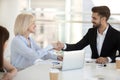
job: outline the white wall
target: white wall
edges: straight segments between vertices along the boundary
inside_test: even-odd
[[[10,44],[12,39],[14,35],[13,29],[14,23],[16,17],[20,11],[20,1],[18,0],[0,0],[0,25],[4,26],[9,30],[10,34],[10,36],[8,46],[5,52],[6,54],[7,52],[6,57],[8,57],[10,53]]]

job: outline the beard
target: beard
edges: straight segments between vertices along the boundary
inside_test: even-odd
[[[95,24],[97,23],[93,22],[93,28],[100,28],[101,24],[102,23]]]

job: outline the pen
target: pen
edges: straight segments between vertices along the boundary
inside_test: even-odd
[[[108,65],[105,64],[101,64],[102,67],[106,67]]]
[[[108,65],[104,64],[104,68],[105,67]]]
[[[98,64],[99,67],[106,67],[108,65],[104,64]]]
[[[61,63],[58,62],[51,62],[56,65]]]

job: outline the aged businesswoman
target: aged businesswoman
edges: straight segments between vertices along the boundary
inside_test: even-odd
[[[29,36],[31,34],[29,33],[34,33],[35,31],[35,26],[36,28],[35,22],[35,18],[32,14],[22,13],[18,15],[15,22],[14,27],[14,32],[15,36],[12,41],[11,46],[11,63],[19,70],[25,69],[26,68],[34,64],[35,61],[39,59],[50,59],[48,58],[62,60],[62,57],[61,56],[57,56],[57,55],[53,53],[55,53],[53,49],[55,45],[49,45],[45,48],[42,48],[37,45],[33,39]]]
[[[90,28],[87,33],[80,41],[75,44],[64,44],[60,42],[56,44],[58,45],[59,43],[59,48],[56,50],[64,49],[62,50],[69,51],[76,50],[80,50],[87,46],[87,45],[91,45],[90,46],[92,53],[91,57],[92,59],[96,59],[96,62],[99,63],[115,62],[116,52],[118,50],[120,54],[120,32],[115,29],[107,22],[109,18],[111,13],[110,14],[110,9],[106,6],[96,6],[92,8],[92,18],[93,28]]]
[[[5,48],[6,48],[9,36],[9,33],[7,29],[2,26],[0,26],[0,80],[12,80],[12,78],[16,75],[17,71],[17,69],[11,65],[8,61],[4,59],[4,53],[3,55]],[[3,75],[2,76],[2,74],[3,74]]]

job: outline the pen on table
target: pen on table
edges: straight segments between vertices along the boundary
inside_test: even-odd
[[[104,68],[105,67],[108,65],[104,64]]]
[[[102,67],[106,67],[108,65],[105,64],[101,64]]]

